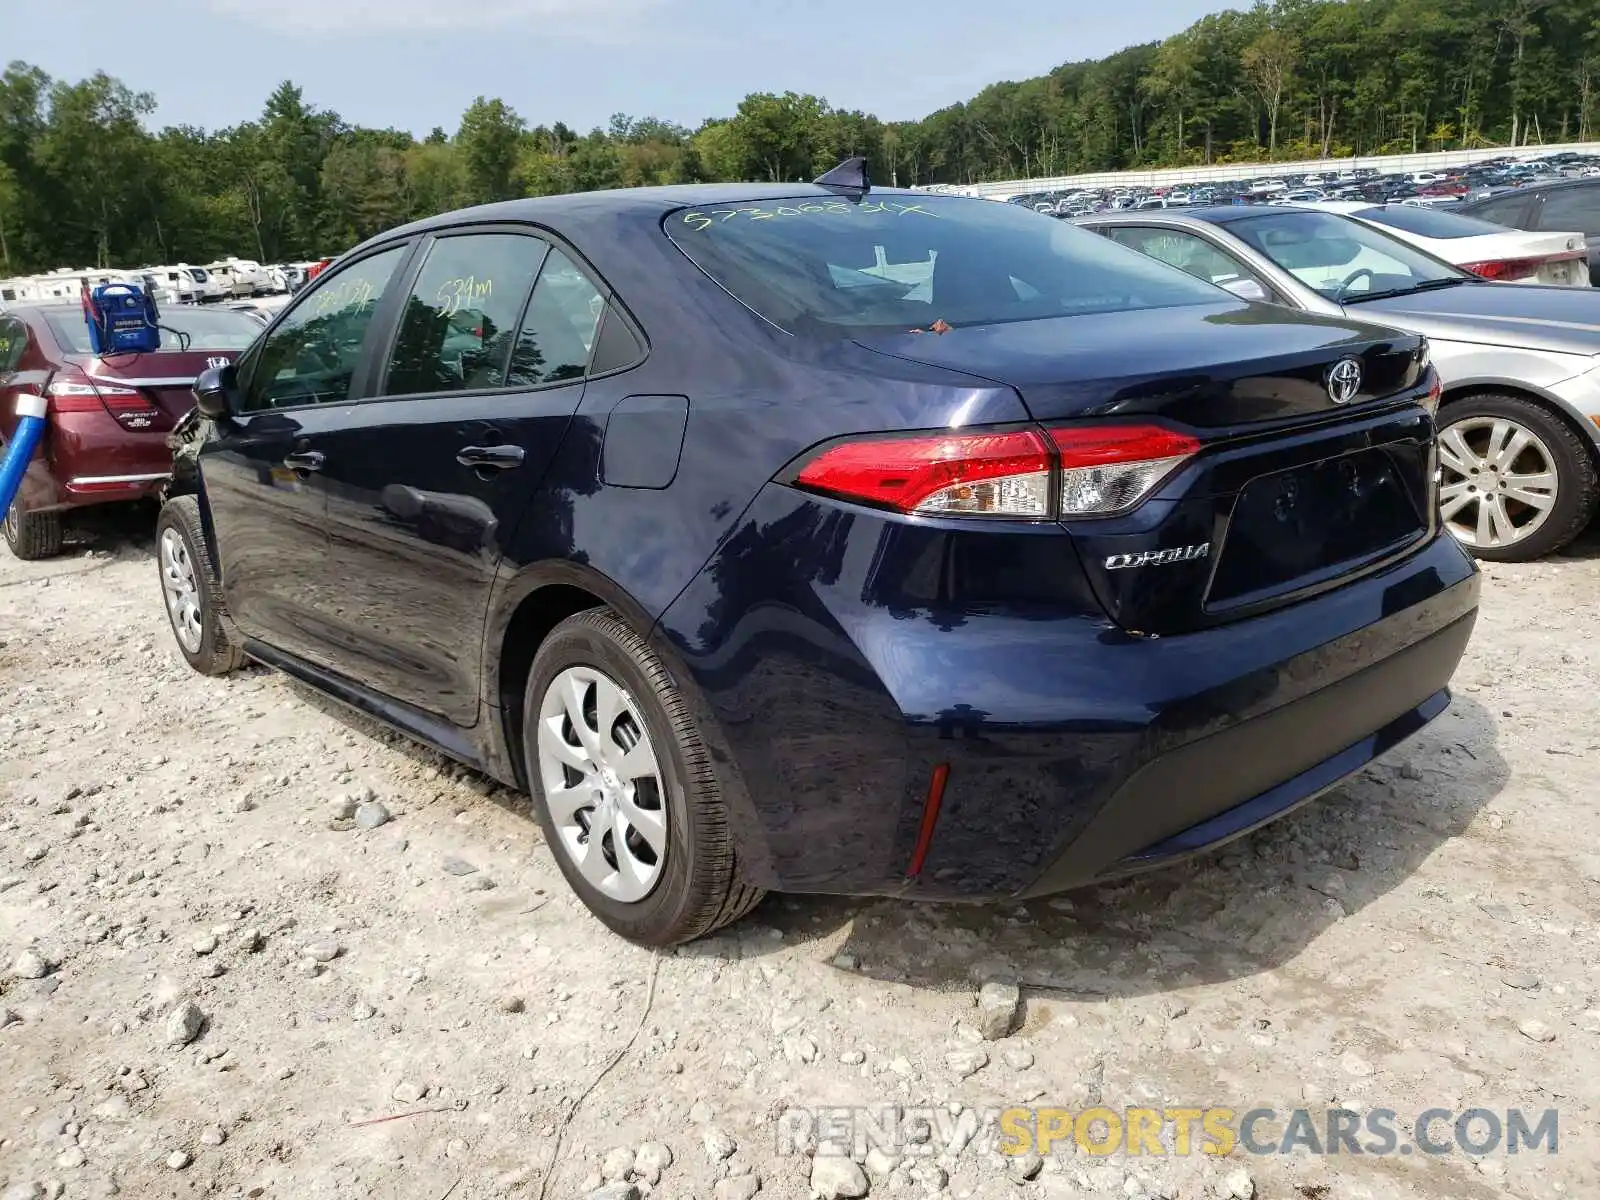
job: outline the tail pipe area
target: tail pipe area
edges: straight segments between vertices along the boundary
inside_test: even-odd
[[[0,514],[8,511],[14,500],[27,466],[44,432],[47,401],[43,395],[19,394],[16,401],[17,426],[0,463]]]

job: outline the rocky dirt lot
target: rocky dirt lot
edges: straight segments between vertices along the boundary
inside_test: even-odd
[[[1269,1200],[1600,1195],[1600,719],[1600,537],[1540,565],[1490,567],[1478,630],[1449,713],[1422,736],[1321,803],[1192,867],[1037,904],[980,909],[774,896],[736,929],[657,957],[612,938],[571,899],[520,798],[258,668],[218,681],[192,675],[175,652],[161,606],[147,526],[115,526],[55,562],[0,564],[0,1197],[527,1197],[734,1200],[880,1195],[1026,1200],[1259,1197]],[[976,1116],[1021,1104],[1309,1109],[1389,1107],[1406,1119],[1426,1109],[1560,1110],[1557,1154],[1096,1156],[1062,1143],[1045,1159],[1000,1157]],[[876,1105],[911,1143],[849,1158],[805,1154],[802,1110]]]

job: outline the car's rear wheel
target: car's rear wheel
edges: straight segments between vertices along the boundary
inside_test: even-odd
[[[1527,561],[1555,551],[1574,538],[1593,517],[1600,492],[1593,457],[1578,436],[1561,418],[1538,404],[1514,395],[1482,394],[1448,404],[1440,413],[1439,451],[1441,471],[1440,510],[1443,523],[1476,557],[1498,561]]]
[[[13,555],[22,560],[36,560],[55,556],[60,552],[63,542],[63,525],[60,511],[26,512],[22,510],[20,499],[15,499],[6,512],[3,527],[4,538]]]
[[[563,875],[588,908],[614,932],[643,945],[666,946],[694,939],[746,914],[764,894],[741,881],[720,784],[684,699],[657,656],[637,633],[609,609],[591,609],[568,618],[554,629],[536,654],[525,693],[523,736],[525,757],[536,815]]]
[[[193,669],[205,675],[221,675],[238,668],[244,661],[244,655],[232,641],[224,619],[219,583],[204,540],[197,499],[192,496],[179,496],[164,504],[157,522],[157,557],[163,596],[171,628],[181,654]]]

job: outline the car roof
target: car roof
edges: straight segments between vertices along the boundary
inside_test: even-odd
[[[655,222],[665,212],[684,207],[769,202],[782,199],[828,200],[854,194],[799,181],[791,184],[692,184],[613,189],[516,199],[456,210],[425,218],[381,233],[362,246],[468,223],[523,222],[546,224],[561,233],[566,225],[585,225],[597,219],[633,219],[642,222]],[[872,187],[867,194],[869,199],[879,195],[912,196],[925,199],[934,194],[903,189]]]
[[[1512,190],[1524,192],[1529,194],[1568,189],[1600,186],[1600,178],[1594,177],[1582,177],[1557,180]]]
[[[1314,211],[1294,205],[1192,205],[1162,210],[1163,216],[1170,220],[1197,219],[1208,223],[1225,225],[1244,218],[1291,211]],[[1126,219],[1138,216],[1148,216],[1125,211],[1113,213],[1095,214],[1096,218],[1119,219],[1119,223],[1131,223]]]

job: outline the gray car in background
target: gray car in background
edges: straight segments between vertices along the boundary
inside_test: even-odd
[[[1600,289],[1488,283],[1368,224],[1328,212],[1288,207],[1234,206],[1088,215],[1076,223],[1245,297],[1419,332],[1427,336],[1445,389],[1440,409],[1441,517],[1458,539],[1480,558],[1507,561],[1529,560],[1561,548],[1594,517],[1600,494]]]

